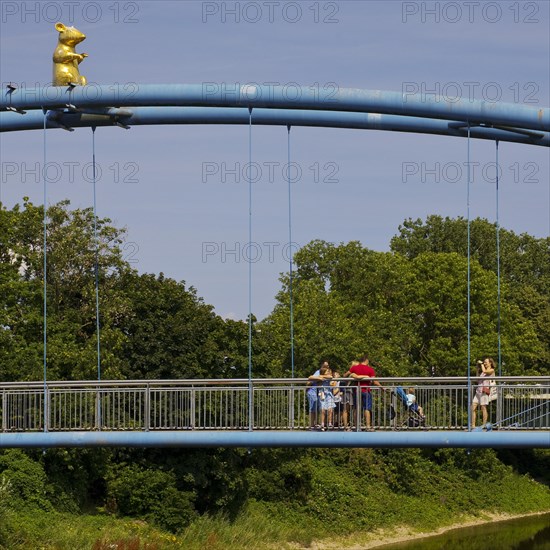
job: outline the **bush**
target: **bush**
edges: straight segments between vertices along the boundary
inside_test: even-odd
[[[187,526],[196,515],[193,503],[193,493],[178,491],[174,474],[157,469],[146,469],[136,465],[121,465],[110,472],[107,479],[107,501],[111,510],[127,516],[146,518],[161,527],[173,532],[177,531]]]
[[[300,502],[305,500],[311,491],[312,469],[307,453],[303,450],[289,449],[281,449],[265,450],[261,449],[254,452],[250,459],[249,467],[245,470],[249,496],[259,501],[278,502],[296,501]]]
[[[13,498],[13,507],[16,509],[25,506],[36,506],[45,510],[52,509],[51,502],[46,498],[47,480],[46,475],[41,464],[32,460],[29,456],[22,451],[16,449],[12,449],[0,454],[0,473],[4,479],[8,481],[11,487],[11,494]]]
[[[2,516],[9,507],[9,502],[11,497],[12,491],[12,487],[11,482],[7,479],[5,475],[1,475],[0,478],[0,521],[2,518]]]
[[[57,510],[78,513],[91,503],[103,502],[105,495],[105,486],[104,479],[112,451],[108,449],[80,449],[49,449],[41,458],[49,482],[48,489],[49,499]]]
[[[9,504],[12,492],[11,487],[11,483],[4,475],[0,475],[0,549],[6,544],[7,531],[6,526],[8,523]]]

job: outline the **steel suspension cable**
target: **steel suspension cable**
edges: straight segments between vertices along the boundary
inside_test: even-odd
[[[95,141],[95,132],[96,128],[95,125],[92,129],[92,171],[93,193],[93,207],[94,229],[95,259],[94,271],[95,273],[95,294],[96,316],[96,329],[97,351],[97,375],[98,381],[101,381],[101,370],[100,335],[100,320],[99,297],[99,243],[97,227],[97,212],[96,189],[96,164]]]
[[[292,239],[292,201],[290,168],[291,164],[291,141],[290,137],[291,129],[291,125],[287,125],[287,172],[288,194],[288,227],[289,241],[288,245],[289,255],[289,296],[290,318],[290,335],[291,357],[291,375],[293,379],[295,375],[294,352],[294,323],[293,300],[293,262]]]
[[[48,431],[48,410],[47,387],[47,230],[48,226],[47,219],[47,181],[46,174],[47,144],[46,140],[47,110],[43,108],[43,163],[42,168],[43,190],[43,385],[44,396],[43,417],[43,432]]]
[[[471,249],[470,242],[471,238],[470,231],[470,183],[471,177],[470,154],[470,139],[471,129],[469,121],[468,123],[467,146],[467,337],[468,389],[468,399],[471,400],[471,298],[470,294],[471,282]],[[471,431],[471,407],[468,405],[468,430]]]
[[[249,202],[248,225],[248,303],[249,307],[248,318],[248,384],[249,390],[248,394],[249,416],[249,431],[253,430],[253,404],[252,393],[253,389],[252,384],[252,258],[250,257],[252,246],[252,155],[252,107],[249,107],[249,120],[248,167],[248,196]]]
[[[501,285],[500,262],[500,236],[499,213],[499,142],[497,139],[495,142],[496,149],[495,149],[496,181],[496,244],[497,266],[497,331],[498,353],[498,373],[499,377],[502,376],[501,338]]]

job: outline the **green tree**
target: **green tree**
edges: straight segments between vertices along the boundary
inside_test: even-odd
[[[0,478],[9,483],[10,493],[13,498],[12,506],[16,509],[24,506],[31,507],[36,507],[47,510],[52,509],[51,504],[46,496],[47,478],[44,470],[41,464],[35,461],[22,451],[15,449],[12,449],[0,452]]]
[[[536,349],[537,357],[530,360],[527,367],[539,373],[550,373],[550,237],[538,239],[527,234],[518,235],[501,227],[499,231],[500,249],[500,272],[502,280],[507,286],[502,289],[501,304],[514,304],[533,325],[537,338]],[[399,228],[399,232],[391,241],[391,249],[411,259],[425,252],[455,252],[463,256],[467,256],[467,221],[462,218],[452,219],[433,215],[427,217],[426,221],[408,219]],[[474,219],[470,225],[470,243],[471,257],[487,270],[497,273],[496,225],[484,219]]]
[[[367,351],[379,375],[427,375],[434,369],[439,375],[465,375],[467,370],[467,263],[465,258],[457,253],[427,252],[409,258],[399,253],[383,253],[371,251],[354,242],[337,246],[315,240],[298,252],[295,258],[297,267],[293,285],[295,352],[297,372],[303,375],[311,373],[320,357],[326,357],[342,369],[352,359]],[[501,335],[507,374],[536,373],[543,349],[537,335],[536,326],[515,303],[503,302],[501,314]],[[497,347],[496,293],[496,275],[485,269],[474,259],[471,263],[471,359],[490,353],[496,355]],[[282,276],[283,288],[278,297],[279,303],[261,328],[271,334],[274,361],[289,364],[289,278]]]
[[[158,525],[170,531],[175,532],[185,527],[192,521],[196,514],[193,504],[193,493],[179,491],[176,486],[176,479],[173,473],[152,467],[141,467],[137,465],[118,464],[109,472],[107,479],[107,497],[111,509],[122,515],[137,517],[143,517],[151,520]]]
[[[151,378],[219,377],[246,373],[247,332],[246,323],[221,319],[196,294],[195,289],[161,275],[139,275],[123,260],[121,248],[124,232],[112,226],[109,219],[97,219],[97,252],[94,231],[93,211],[89,208],[70,210],[68,200],[48,207],[47,215],[47,375],[49,379],[94,379],[97,375],[97,341],[95,295],[96,261],[98,269],[100,320],[101,375],[111,379],[130,377]],[[0,314],[0,380],[34,380],[42,378],[43,364],[44,288],[43,208],[25,199],[23,207],[16,205],[11,211],[0,207],[0,289],[4,298]]]
[[[527,234],[517,235],[513,232],[504,228],[499,228],[501,276],[505,281],[521,284],[527,284],[546,295],[550,295],[550,237],[539,239]],[[399,226],[399,233],[392,238],[390,245],[392,251],[398,252],[411,259],[425,252],[455,252],[463,256],[467,256],[467,220],[461,217],[454,219],[431,214],[424,223],[421,219],[409,219]],[[496,234],[496,225],[484,219],[477,218],[470,222],[470,249],[471,257],[478,261],[481,266],[496,273],[497,267]]]
[[[415,359],[428,367],[435,367],[437,375],[465,375],[467,371],[467,283],[466,278],[467,268],[466,259],[454,253],[424,253],[411,260],[416,283],[408,289],[411,308],[411,318],[415,323],[419,336],[418,346],[413,352]],[[471,262],[470,316],[471,360],[489,354],[497,356],[497,324],[495,311],[496,295],[496,282],[494,274],[482,268],[475,260]],[[503,303],[501,333],[503,355],[506,365],[505,374],[528,374],[536,368],[536,363],[541,351],[534,327],[514,304]]]
[[[96,346],[95,273],[97,259],[99,283],[101,287],[100,308],[102,331],[102,361],[105,376],[113,378],[119,377],[120,362],[116,356],[125,335],[112,326],[111,321],[117,318],[125,308],[114,291],[118,275],[129,266],[123,261],[120,248],[123,232],[109,225],[109,219],[97,219],[97,253],[93,227],[93,211],[89,208],[70,211],[68,200],[49,207],[47,213],[47,324],[48,350],[47,357],[49,378],[95,378],[97,361]],[[2,349],[0,353],[0,379],[39,379],[42,375],[43,335],[43,284],[44,278],[43,207],[34,205],[26,199],[22,209],[17,205],[10,211],[0,207],[0,256],[2,260],[0,275],[0,286],[4,292],[4,307],[0,318]]]
[[[193,287],[186,288],[185,283],[166,278],[162,273],[158,276],[127,271],[120,277],[119,286],[129,306],[125,315],[118,325],[126,337],[122,352],[124,375],[129,378],[152,378],[157,379],[180,378],[216,378],[244,376],[247,371],[247,324],[240,321],[224,320],[215,314],[212,306],[205,304]]]
[[[216,325],[216,318],[211,306],[206,305],[198,298],[193,288],[186,289],[185,284],[164,277],[162,273],[157,277],[149,274],[139,275],[134,272],[127,272],[121,277],[120,288],[130,306],[125,317],[121,321],[120,326],[127,337],[122,350],[125,365],[124,372],[128,378],[188,378],[218,376],[209,371],[215,361],[217,350],[215,342],[209,337]]]

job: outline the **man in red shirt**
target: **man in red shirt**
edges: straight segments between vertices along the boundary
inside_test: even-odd
[[[368,356],[366,355],[360,358],[360,364],[352,366],[344,376],[345,377],[351,377],[359,380],[359,386],[361,387],[362,409],[364,412],[366,429],[371,429],[371,421],[372,399],[371,390],[370,386],[373,384],[382,387],[382,385],[376,380],[369,380],[376,377],[376,373],[372,366],[370,366]]]

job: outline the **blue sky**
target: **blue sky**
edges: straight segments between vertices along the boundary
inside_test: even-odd
[[[89,82],[101,84],[180,83],[271,83],[387,90],[438,90],[445,95],[461,95],[545,107],[550,105],[549,2],[400,2],[396,1],[280,2],[3,2],[0,32],[0,80],[32,86],[51,82],[51,57],[57,41],[56,20],[75,25],[88,36],[76,51],[90,54],[80,67]],[[149,126],[129,129],[101,128],[96,131],[96,155],[102,173],[97,186],[98,214],[128,229],[124,253],[139,272],[163,273],[194,287],[224,317],[245,318],[248,312],[248,185],[242,171],[248,161],[248,128],[237,126]],[[358,240],[371,249],[385,251],[403,219],[432,215],[466,216],[466,139],[356,130],[292,128],[291,154],[302,173],[293,186],[293,241],[302,246],[316,238],[336,243]],[[253,159],[263,170],[253,192],[253,243],[261,256],[253,265],[252,310],[261,319],[273,309],[279,274],[288,269],[288,192],[283,168],[287,157],[286,128],[253,127]],[[508,229],[546,238],[550,231],[550,158],[549,149],[501,142],[500,223]],[[76,208],[92,205],[89,165],[91,158],[91,130],[79,129],[74,132],[50,131],[47,136],[48,161],[52,167],[48,198],[50,204],[68,197]],[[42,132],[3,133],[0,138],[2,162],[1,200],[9,207],[28,195],[36,203],[42,203],[42,186],[35,173],[36,163],[42,163]],[[471,215],[495,220],[494,143],[472,140],[472,161],[479,163],[472,182]],[[66,161],[77,163],[72,174]]]

